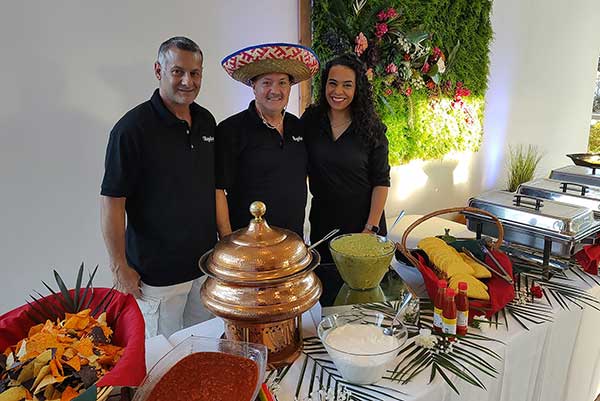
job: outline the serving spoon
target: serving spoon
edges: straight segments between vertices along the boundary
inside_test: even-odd
[[[340,231],[339,227],[331,231],[321,239],[308,247],[309,252],[311,250],[323,242],[330,238],[334,235]]]

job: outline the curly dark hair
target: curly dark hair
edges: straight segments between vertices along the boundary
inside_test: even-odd
[[[351,114],[353,122],[360,133],[366,144],[373,145],[378,144],[385,134],[386,128],[374,107],[372,84],[367,80],[366,68],[363,62],[351,52],[334,58],[327,63],[322,73],[321,77],[319,97],[315,107],[325,114],[329,109],[329,105],[326,98],[326,87],[330,69],[334,66],[339,65],[345,66],[351,69],[355,72],[356,82],[354,97],[350,106]]]

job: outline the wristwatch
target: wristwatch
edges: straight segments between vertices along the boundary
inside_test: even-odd
[[[379,232],[380,228],[378,226],[369,224],[366,224],[365,227],[368,230],[376,234]]]

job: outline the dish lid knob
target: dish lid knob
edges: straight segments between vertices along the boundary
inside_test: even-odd
[[[255,201],[253,202],[252,202],[249,209],[251,214],[255,217],[255,222],[259,222],[262,221],[262,217],[266,212],[266,204],[260,201]]]

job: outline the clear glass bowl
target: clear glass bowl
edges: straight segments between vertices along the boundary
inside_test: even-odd
[[[389,267],[395,251],[395,246],[394,242],[384,237],[366,233],[341,234],[330,241],[329,247],[332,257],[339,272],[343,280],[351,289],[362,290],[376,288],[381,282]],[[376,238],[382,244],[390,244],[390,249],[387,253],[375,256],[362,255],[354,255],[341,252],[335,249],[335,243],[341,239],[354,236],[358,240]]]
[[[157,382],[178,362],[182,359],[192,354],[202,352],[220,352],[247,358],[255,362],[258,367],[258,381],[253,396],[247,401],[253,401],[257,396],[264,379],[267,363],[267,349],[266,345],[212,338],[196,336],[191,336],[176,346],[158,361],[147,375],[135,394],[133,401],[144,401],[151,393]],[[189,376],[193,381],[193,373]]]
[[[378,286],[374,288],[365,290],[357,290],[351,289],[345,282],[338,292],[333,304],[335,306],[369,303],[382,302],[386,300],[385,294],[381,286]]]
[[[320,322],[317,329],[318,335],[339,372],[345,380],[357,384],[371,384],[380,380],[395,359],[399,351],[408,338],[408,333],[404,325],[396,320],[392,320],[380,312],[361,310],[353,310],[353,311],[327,316]],[[346,336],[344,345],[333,345],[328,342],[327,337],[333,330],[346,325],[371,325],[380,329],[383,336],[394,336],[394,342],[384,338],[379,338],[387,343],[386,350],[381,352],[381,346],[373,345],[373,341],[377,341],[373,337],[367,338],[357,336],[354,340]],[[369,348],[378,349],[377,351],[369,351]]]

